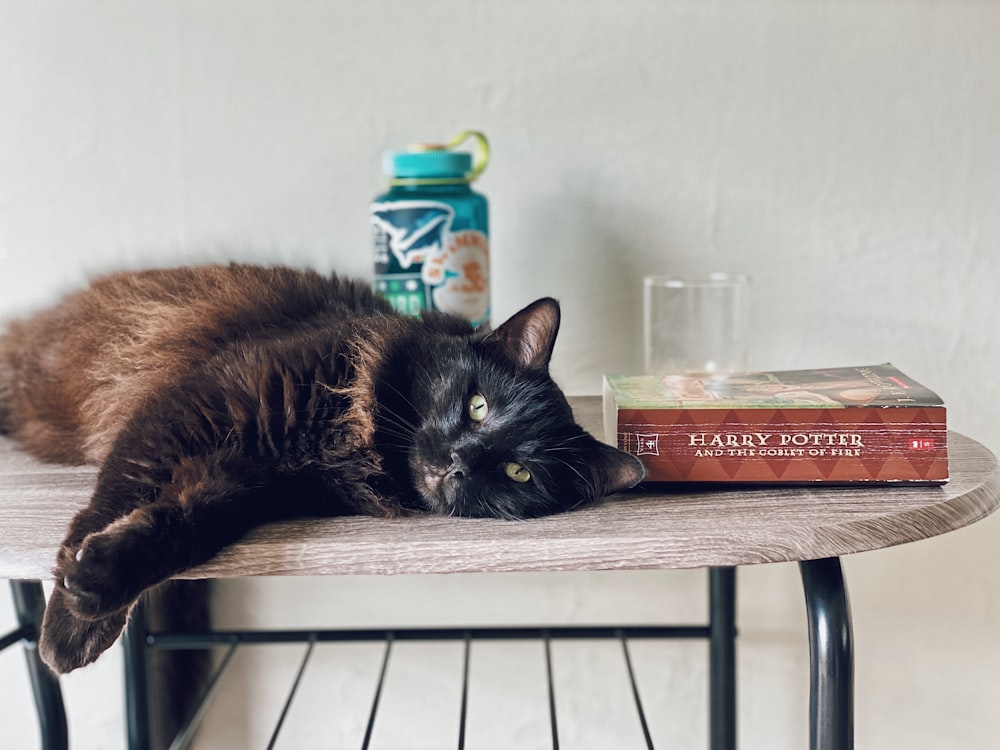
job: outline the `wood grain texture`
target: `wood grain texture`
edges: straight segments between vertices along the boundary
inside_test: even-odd
[[[814,559],[881,548],[938,535],[982,519],[1000,505],[1000,475],[995,457],[981,444],[955,433],[948,433],[952,479],[945,486],[781,487],[692,489],[648,487],[616,496],[601,505],[547,518],[516,522],[487,519],[454,519],[425,515],[389,520],[360,517],[300,520],[264,526],[190,573],[188,577],[228,577],[258,575],[377,574],[602,569],[683,568]],[[17,450],[9,440],[0,439],[0,578],[48,578],[60,540],[73,513],[87,503],[98,472],[92,467],[62,467],[40,463]],[[570,399],[581,423],[595,434],[602,434],[599,397]]]

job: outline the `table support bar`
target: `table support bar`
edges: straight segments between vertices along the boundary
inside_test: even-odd
[[[850,609],[839,557],[799,562],[806,603],[809,635],[811,671],[810,694],[810,750],[853,750],[853,641]]]
[[[147,631],[146,608],[145,598],[141,597],[131,611],[122,639],[124,655],[126,732],[128,750],[150,750],[151,745],[150,728],[151,715],[150,711],[148,671],[149,665],[145,635]]]
[[[463,676],[461,700],[458,750],[464,750],[465,746],[465,734],[467,719],[471,646],[471,634],[467,633],[464,639],[463,666]]]
[[[45,750],[63,750],[68,747],[68,729],[64,705],[59,680],[42,662],[38,649],[38,640],[45,607],[44,589],[39,581],[23,580],[11,580],[10,584],[19,628],[10,636],[15,640],[5,639],[4,647],[19,640],[23,642],[29,677],[37,709],[41,739],[41,747]]]
[[[273,750],[276,744],[281,729],[284,724],[301,681],[314,649],[316,643],[315,639],[310,639],[306,650],[304,654],[290,690],[266,750]]]
[[[552,750],[559,750],[558,729],[556,715],[555,693],[553,675],[553,671],[551,651],[551,637],[549,631],[543,631],[543,636],[548,694],[548,703],[552,744]]]
[[[374,729],[376,717],[381,696],[387,673],[390,656],[394,639],[393,635],[390,631],[385,640],[385,646],[382,663],[374,695],[367,725],[362,745],[362,750],[368,750]]]
[[[710,750],[735,750],[737,742],[736,706],[736,570],[732,567],[716,567],[709,570],[709,641],[710,741]]]
[[[646,745],[647,750],[654,750],[651,734],[642,704],[638,686],[636,679],[628,646],[628,642],[624,635],[620,635],[620,641],[622,646],[624,659],[640,724]]]
[[[187,750],[193,740],[198,727],[208,708],[216,692],[222,677],[237,649],[237,644],[233,643],[228,648],[224,656],[201,693],[194,711],[182,727],[169,746],[169,750]],[[283,713],[275,733],[275,737],[284,717]]]
[[[622,643],[639,718],[647,748],[653,748],[651,733],[639,695],[628,649],[628,640],[659,639],[708,639],[712,641],[714,693],[731,697],[721,704],[727,733],[734,738],[735,689],[719,684],[735,677],[733,639],[735,635],[734,570],[717,573],[711,606],[722,614],[713,614],[708,625],[505,627],[403,629],[351,629],[260,631],[249,630],[155,633],[149,632],[142,604],[133,612],[126,638],[126,667],[137,668],[129,684],[136,684],[146,672],[146,659],[151,650],[230,648],[229,656],[236,647],[284,643],[306,643],[311,651],[315,644],[382,641],[385,649],[362,747],[370,746],[393,645],[396,641],[465,641],[458,746],[464,748],[468,705],[468,682],[473,641],[541,639],[544,650],[552,749],[560,747],[556,706],[552,640],[615,639]],[[129,750],[149,750],[148,695],[139,690],[140,696],[129,694],[128,716],[140,726],[130,726]],[[272,740],[276,737],[308,660],[307,652]],[[720,746],[712,745],[715,750],[732,750],[734,744]],[[199,714],[188,726],[193,729],[201,719]]]

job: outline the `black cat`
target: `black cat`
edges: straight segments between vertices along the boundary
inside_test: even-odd
[[[292,516],[363,514],[387,516],[423,510],[449,515],[518,519],[563,511],[637,484],[645,473],[636,458],[596,441],[574,422],[568,403],[547,372],[559,323],[559,307],[553,299],[539,299],[489,334],[477,332],[461,320],[432,312],[419,319],[398,316],[362,283],[283,268],[231,265],[129,273],[106,277],[52,309],[13,324],[0,339],[0,428],[42,459],[100,464],[95,496],[73,520],[55,563],[57,584],[47,609],[41,644],[43,658],[60,673],[91,662],[116,639],[137,597],[145,590],[209,558],[259,524]]]

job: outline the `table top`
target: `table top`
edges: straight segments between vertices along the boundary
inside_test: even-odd
[[[227,577],[260,575],[390,574],[455,572],[687,568],[817,559],[887,547],[942,534],[980,520],[1000,506],[1000,474],[996,458],[980,443],[950,431],[949,442],[950,481],[942,486],[882,485],[854,486],[673,488],[664,485],[643,487],[611,498],[599,505],[534,520],[456,519],[424,515],[389,520],[363,517],[294,520],[260,527],[209,562],[189,572],[189,577]],[[57,547],[73,514],[87,503],[98,473],[95,467],[66,467],[40,463],[15,448],[11,441],[0,437],[0,578],[49,578]],[[579,397],[570,399],[580,423],[595,434],[602,434],[600,397]]]

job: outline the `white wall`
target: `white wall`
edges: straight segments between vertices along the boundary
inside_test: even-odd
[[[750,271],[755,279],[753,365],[766,368],[893,362],[946,397],[952,427],[1000,449],[998,411],[990,387],[1000,364],[997,186],[1000,179],[1000,6],[971,0],[652,2],[319,2],[7,2],[0,3],[0,317],[38,307],[97,271],[199,260],[251,259],[370,274],[366,202],[381,189],[380,153],[413,140],[442,139],[467,126],[490,135],[495,159],[479,185],[491,200],[494,310],[501,317],[543,293],[562,298],[565,322],[553,370],[570,393],[596,392],[601,372],[638,367],[638,279],[644,272],[694,268]],[[859,747],[994,748],[1000,735],[993,697],[1000,686],[1000,653],[993,642],[1000,618],[1000,572],[991,555],[999,519],[938,539],[845,561],[856,620]],[[741,735],[744,747],[799,748],[805,741],[802,606],[793,566],[774,566],[741,572]],[[114,747],[121,735],[115,657],[68,680],[76,747]],[[617,608],[601,597],[616,586],[582,575],[487,580],[500,590],[533,591],[560,618]],[[390,590],[406,621],[435,586],[453,587],[457,602],[485,583],[458,577],[452,581],[371,582],[373,599]],[[661,574],[630,579],[624,590],[652,600],[672,588],[700,598],[698,574]],[[259,584],[230,590],[230,599],[270,608],[281,595]],[[0,726],[18,728],[27,747],[35,734],[24,710],[0,702]],[[678,722],[700,707],[700,687],[669,696]],[[365,601],[349,581],[309,582],[330,597],[345,589]],[[20,656],[2,656],[3,675],[19,669]],[[513,614],[533,619],[527,602]]]

